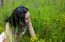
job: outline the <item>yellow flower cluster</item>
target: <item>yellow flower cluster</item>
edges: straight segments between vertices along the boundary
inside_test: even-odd
[[[36,36],[32,36],[31,38],[31,42],[35,42],[37,39],[37,37]]]

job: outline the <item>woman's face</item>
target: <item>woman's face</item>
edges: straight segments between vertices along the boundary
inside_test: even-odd
[[[25,23],[28,23],[29,22],[30,14],[28,11],[25,15]]]

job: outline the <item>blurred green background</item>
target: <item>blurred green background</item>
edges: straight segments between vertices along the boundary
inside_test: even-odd
[[[38,37],[38,41],[36,42],[65,42],[65,0],[3,0],[3,5],[4,6],[0,5],[0,33],[4,31],[5,29],[5,19],[12,14],[12,11],[17,7],[21,5],[25,6],[25,7],[29,8],[31,20],[32,20],[32,24],[36,33],[37,37]],[[30,36],[26,33],[23,38],[22,42],[30,42]],[[28,33],[29,33],[29,32],[28,31]]]

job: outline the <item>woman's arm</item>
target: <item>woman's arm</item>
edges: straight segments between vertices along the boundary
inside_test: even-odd
[[[9,22],[6,22],[6,42],[12,42],[12,34],[9,24]]]
[[[32,23],[30,17],[30,13],[28,11],[25,16],[25,21],[28,25],[28,28],[30,32],[31,38],[31,40],[34,40],[32,41],[36,40],[36,35],[33,28]]]
[[[34,30],[30,19],[29,17],[28,28],[30,32],[31,37],[31,41],[34,42],[36,39],[37,41],[37,38]]]
[[[35,36],[35,34],[31,21],[29,17],[28,28],[30,32],[30,35],[33,36]]]
[[[36,39],[37,41],[37,38],[35,32],[33,28],[32,23],[29,17],[28,28],[30,32],[31,38],[31,40],[34,42]]]

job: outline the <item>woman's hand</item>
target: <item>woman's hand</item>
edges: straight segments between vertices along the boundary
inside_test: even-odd
[[[6,35],[4,31],[1,35],[2,35],[2,42],[6,42]]]
[[[6,42],[6,38],[4,37],[2,37],[2,42]]]

